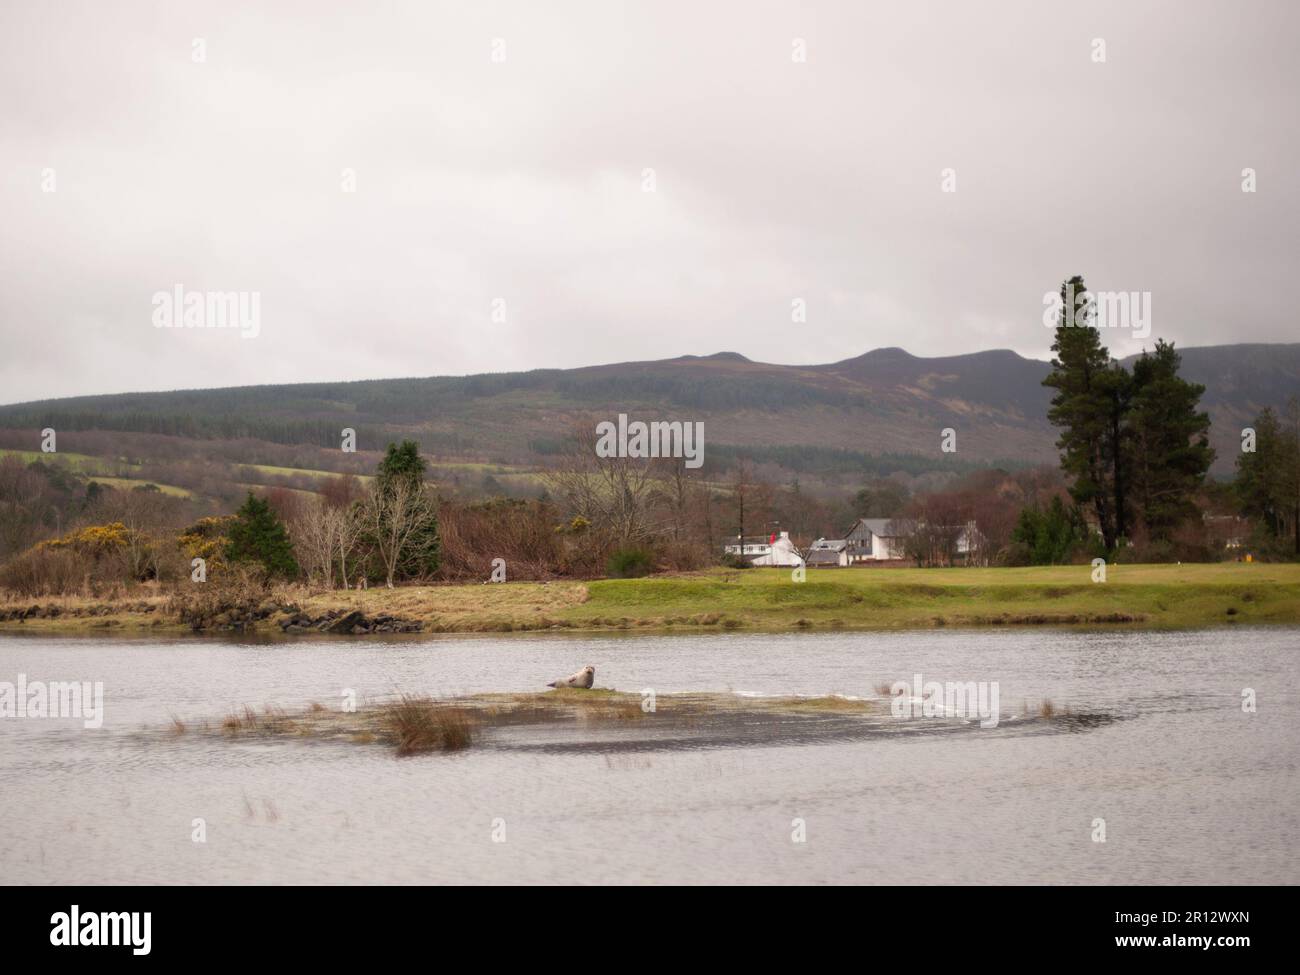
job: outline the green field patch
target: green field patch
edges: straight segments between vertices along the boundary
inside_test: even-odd
[[[98,483],[119,490],[127,491],[151,485],[166,495],[178,497],[193,497],[195,493],[187,489],[176,485],[160,484],[156,482],[117,477],[108,477],[95,475],[88,479],[88,483]]]
[[[37,461],[48,463],[64,463],[72,470],[82,473],[98,473],[102,471],[116,471],[122,468],[135,469],[139,465],[129,464],[122,460],[99,457],[85,454],[64,452],[46,453],[39,451],[0,449],[0,457],[13,456],[28,464]]]

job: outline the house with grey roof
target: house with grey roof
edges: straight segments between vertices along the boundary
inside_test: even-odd
[[[842,567],[848,565],[847,541],[843,539],[832,539],[818,538],[812,545],[806,554],[806,564],[810,567]]]
[[[905,519],[859,518],[845,536],[847,564],[851,565],[875,562],[900,561],[906,558],[904,539],[915,530],[915,522]]]
[[[950,527],[934,526],[911,519],[860,518],[846,535],[848,565],[906,561],[913,558],[925,565],[970,563],[978,555],[983,539],[974,521]],[[911,554],[908,550],[909,537],[913,542]],[[926,555],[928,549],[936,550]]]

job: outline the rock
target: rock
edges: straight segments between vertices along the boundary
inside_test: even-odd
[[[326,632],[341,634],[355,632],[354,627],[366,624],[366,617],[362,612],[354,610],[326,626]]]
[[[314,622],[311,617],[304,613],[295,611],[294,613],[280,620],[279,624],[282,630],[292,630],[300,632],[313,626]]]

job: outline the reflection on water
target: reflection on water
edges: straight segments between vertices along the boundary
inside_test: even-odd
[[[1293,837],[1300,822],[1300,666],[1295,628],[1152,634],[1036,631],[602,637],[545,636],[257,643],[0,637],[0,679],[104,681],[106,720],[99,731],[62,718],[0,719],[0,866],[6,883],[670,882],[1039,883],[1295,883],[1300,875]],[[542,689],[546,681],[588,662],[596,664],[599,685],[634,692],[728,691],[747,694],[876,696],[878,686],[923,672],[927,680],[997,681],[1002,695],[997,728],[955,718],[864,721],[833,712],[787,720],[703,715],[684,728],[647,719],[628,727],[501,726],[464,752],[398,759],[383,745],[171,735],[170,720],[215,722],[242,705],[338,708],[350,691],[362,702],[405,692],[438,695]],[[1245,688],[1258,696],[1257,713],[1242,711]],[[1096,818],[1106,819],[1106,843],[1092,842]],[[805,823],[806,843],[791,842],[794,819]],[[192,842],[197,819],[206,827],[207,843]],[[1060,709],[1049,721],[1039,711],[1044,700]]]
[[[555,728],[543,726],[495,728],[480,736],[474,747],[555,753],[706,750],[760,746],[795,746],[924,736],[1049,734],[1087,731],[1115,720],[1102,712],[1060,715],[1049,720],[1038,716],[1005,718],[995,729],[982,729],[977,720],[878,717],[868,720],[840,715],[795,715],[776,720],[770,715],[740,718],[730,714],[700,717],[682,726],[653,721],[630,727]]]

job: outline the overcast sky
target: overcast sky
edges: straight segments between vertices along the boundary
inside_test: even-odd
[[[1052,333],[1042,325],[1043,294],[1079,272],[1094,289],[1151,292],[1153,333],[1189,345],[1297,339],[1295,304],[1288,296],[1298,255],[1296,2],[943,3],[847,2],[336,3],[2,0],[0,21],[0,402],[99,392],[500,371],[734,351],[771,363],[827,363],[887,345],[930,356],[1002,347],[1046,359]],[[155,292],[241,291],[260,295],[260,333],[153,327]],[[1117,356],[1144,344],[1117,330],[1106,337]],[[806,302],[807,324],[791,322],[793,299]],[[1242,192],[1244,168],[1257,171],[1257,193]],[[955,171],[956,192],[943,192],[943,170]]]

